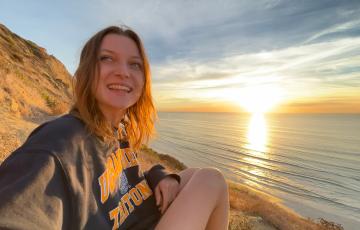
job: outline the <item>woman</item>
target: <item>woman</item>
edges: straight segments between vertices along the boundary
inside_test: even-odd
[[[32,132],[24,144],[10,155],[0,167],[0,229],[155,229],[227,229],[229,204],[227,187],[224,178],[218,170],[210,168],[201,169],[189,168],[177,174],[167,174],[161,165],[155,165],[148,171],[142,174],[137,162],[137,152],[142,144],[148,141],[154,129],[155,110],[152,102],[149,64],[141,41],[137,34],[130,29],[111,26],[97,33],[87,42],[82,51],[79,65],[74,78],[74,104],[70,113],[40,126]]]

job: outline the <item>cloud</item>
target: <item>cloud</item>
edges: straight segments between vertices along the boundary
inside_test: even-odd
[[[344,36],[348,36],[350,31],[356,31],[359,36],[360,32],[360,20],[354,20],[338,24],[319,32],[312,36],[303,43],[309,43],[319,39],[320,38],[328,37],[331,35],[335,35],[339,36],[340,35]]]
[[[350,92],[354,94],[360,90],[360,74],[359,70],[360,58],[360,38],[348,38],[334,41],[300,45],[283,49],[263,52],[231,56],[209,62],[200,60],[196,61],[183,59],[177,60],[173,60],[154,67],[154,87],[157,91],[161,91],[163,96],[170,98],[174,95],[185,98],[197,97],[200,98],[212,98],[212,95],[219,95],[215,92],[223,93],[227,90],[230,94],[232,89],[236,89],[240,90],[249,87],[266,85],[269,86],[278,86],[284,89],[289,100],[298,97],[317,97],[334,93],[347,94],[344,92]]]
[[[360,42],[360,2],[330,0],[312,1],[270,0],[247,1],[229,0],[225,1],[213,0],[181,1],[152,0],[147,1],[133,0],[82,0],[78,1],[64,1],[51,4],[41,1],[29,5],[24,1],[20,4],[9,1],[0,8],[0,19],[6,24],[11,24],[10,28],[18,28],[13,32],[24,31],[24,37],[33,40],[43,46],[61,60],[73,73],[83,43],[94,33],[105,26],[116,24],[127,24],[136,30],[143,39],[152,65],[155,96],[169,105],[173,99],[175,105],[181,101],[192,103],[209,100],[216,101],[223,101],[222,95],[246,88],[257,86],[275,86],[283,88],[287,93],[289,100],[304,97],[319,97],[332,94],[347,95],[355,95],[359,90]],[[13,15],[14,9],[21,13]]]
[[[156,61],[162,61],[169,57],[179,58],[192,57],[199,59],[206,59],[217,58],[230,53],[236,54],[258,52],[262,50],[268,50],[288,47],[296,43],[300,43],[335,24],[341,23],[345,20],[349,20],[348,14],[360,4],[350,2],[346,4],[337,1],[319,2],[304,2],[296,4],[292,1],[271,1],[267,0],[257,1],[238,1],[234,0],[224,1],[209,1],[205,0],[193,1],[166,1],[162,0],[152,1],[125,1],[103,0],[101,5],[97,7],[98,13],[93,17],[99,17],[101,21],[111,24],[119,21],[135,28],[145,39],[150,55]],[[351,13],[354,20],[356,13]]]

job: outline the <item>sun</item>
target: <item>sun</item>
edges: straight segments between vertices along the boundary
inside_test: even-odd
[[[239,89],[232,99],[236,101],[240,106],[250,113],[254,114],[265,113],[270,111],[276,106],[283,100],[283,91],[280,87],[271,85],[273,86],[256,86]]]

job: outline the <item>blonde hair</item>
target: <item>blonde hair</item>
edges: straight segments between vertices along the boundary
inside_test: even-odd
[[[142,93],[140,97],[136,103],[127,109],[125,127],[131,147],[136,150],[140,149],[141,145],[149,140],[154,133],[154,124],[157,117],[151,94],[151,76],[149,62],[142,42],[140,38],[134,31],[127,27],[110,26],[100,31],[88,40],[82,50],[79,65],[74,75],[74,96],[75,100],[72,110],[75,115],[84,121],[89,131],[100,137],[106,142],[116,141],[113,128],[110,123],[105,118],[98,106],[93,90],[97,84],[99,72],[98,63],[98,58],[100,46],[104,37],[109,34],[116,34],[127,37],[135,42],[139,50],[143,62],[144,70],[144,85]]]

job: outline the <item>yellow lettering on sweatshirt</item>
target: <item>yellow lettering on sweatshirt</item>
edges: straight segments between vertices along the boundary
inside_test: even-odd
[[[152,193],[151,189],[150,188],[146,182],[146,180],[143,180],[134,187],[136,188],[132,188],[130,191],[123,195],[118,204],[118,206],[111,210],[109,213],[110,220],[113,220],[113,229],[117,229],[128,217],[135,209],[134,205],[136,206],[140,206]]]
[[[123,202],[120,201],[118,205],[118,207],[120,211],[120,225],[124,222],[129,215],[129,213],[126,207]]]
[[[125,160],[128,167],[126,168],[131,167],[137,165],[138,165],[137,159],[136,159],[135,155],[131,149],[123,149],[124,153],[124,160]]]
[[[107,181],[108,181],[109,192],[112,193],[114,192],[116,185],[116,178],[117,178],[115,174],[115,170],[113,162],[111,156],[107,158],[107,162],[106,167],[108,177]]]
[[[105,172],[98,178],[99,186],[100,184],[101,199],[101,203],[103,203],[107,200],[109,196],[108,181],[107,171],[105,169]]]
[[[136,187],[139,191],[143,199],[144,200],[145,200],[152,194],[152,190],[151,189],[147,183],[146,180],[143,180],[143,181],[137,184]]]
[[[138,206],[142,203],[142,198],[139,192],[136,188],[132,188],[129,192],[129,193],[131,197],[131,199],[137,207]]]
[[[131,202],[130,199],[129,193],[127,193],[123,195],[121,199],[121,203],[122,202],[127,205],[128,211],[130,213],[132,213],[134,209],[134,207]]]
[[[109,212],[110,220],[113,220],[114,222],[113,227],[112,229],[114,230],[119,228],[119,207],[116,207],[116,208],[112,210]]]
[[[129,167],[137,165],[137,160],[135,159],[130,160],[132,161],[128,161],[126,157],[124,157],[125,151],[119,148],[114,152],[109,155],[106,160],[106,162],[105,169],[103,173],[98,179],[99,184],[101,193],[101,203],[105,203],[109,197],[109,195],[115,192],[116,192],[117,184],[119,177],[120,177],[123,170]]]

